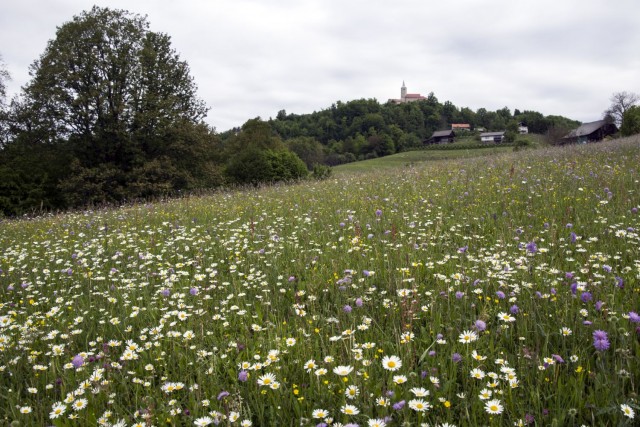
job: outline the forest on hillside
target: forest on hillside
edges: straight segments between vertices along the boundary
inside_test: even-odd
[[[568,130],[578,126],[579,122],[560,116],[544,116],[541,112],[515,109],[512,113],[508,106],[494,112],[483,108],[474,111],[466,107],[459,108],[450,101],[439,102],[434,93],[430,93],[426,100],[399,104],[388,102],[383,104],[374,99],[364,99],[345,102],[340,101],[321,111],[303,115],[288,114],[282,109],[275,118],[268,121],[274,132],[309,165],[314,162],[332,165],[378,157],[424,146],[425,142],[435,131],[449,129],[453,123],[467,123],[474,129],[482,128],[488,131],[506,131],[515,135],[519,124],[527,125],[530,133],[563,136]]]
[[[420,147],[433,131],[450,128],[451,123],[465,123],[490,130],[515,131],[519,122],[527,125],[531,133],[562,134],[579,123],[563,117],[545,116],[540,112],[504,108],[494,111],[459,108],[449,101],[441,103],[432,92],[425,100],[405,104],[381,103],[374,99],[339,101],[327,108],[311,114],[295,115],[282,110],[273,119],[250,118],[242,127],[219,133],[205,122],[208,108],[199,97],[188,64],[172,48],[170,35],[150,31],[147,18],[124,11],[95,6],[60,26],[40,57],[33,62],[30,72],[32,78],[19,95],[7,101],[5,81],[10,77],[0,62],[0,215],[9,216],[153,199],[232,185],[246,185],[299,179],[307,176],[326,177],[330,171],[329,166],[386,155]]]

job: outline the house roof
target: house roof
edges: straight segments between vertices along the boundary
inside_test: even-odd
[[[504,136],[505,132],[506,131],[502,131],[498,132],[490,132],[482,133],[481,132],[480,137],[491,137],[500,136]]]
[[[423,98],[427,99],[426,98],[419,94],[406,94],[405,98]]]
[[[464,123],[452,123],[451,125],[452,129],[455,128],[470,128],[471,126],[470,124]]]
[[[436,131],[432,134],[432,138],[453,136],[456,134],[451,130],[442,130],[440,131]]]
[[[584,136],[588,135],[596,131],[607,124],[607,120],[599,120],[594,122],[584,123],[576,129],[573,130],[568,134],[563,138],[572,138]]]

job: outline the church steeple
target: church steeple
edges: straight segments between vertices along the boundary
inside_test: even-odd
[[[407,90],[404,80],[403,81],[401,89],[401,101],[404,102],[406,98]]]

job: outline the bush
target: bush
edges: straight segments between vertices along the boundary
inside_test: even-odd
[[[304,163],[295,153],[284,150],[266,150],[255,147],[250,147],[232,158],[227,165],[226,174],[235,182],[241,184],[256,184],[264,182],[272,182],[292,180],[303,178],[309,173]]]
[[[315,164],[313,168],[312,177],[317,180],[321,180],[328,179],[332,174],[333,169],[329,166],[320,164]]]
[[[525,149],[531,146],[531,142],[529,140],[521,138],[517,138],[515,142],[513,149],[513,151],[518,151],[524,149]]]

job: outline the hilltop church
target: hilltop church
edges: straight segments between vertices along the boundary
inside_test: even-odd
[[[400,99],[389,99],[388,103],[389,102],[396,104],[406,103],[413,102],[421,100],[425,100],[428,99],[420,94],[411,94],[407,93],[407,88],[404,81],[401,88],[401,95]]]

